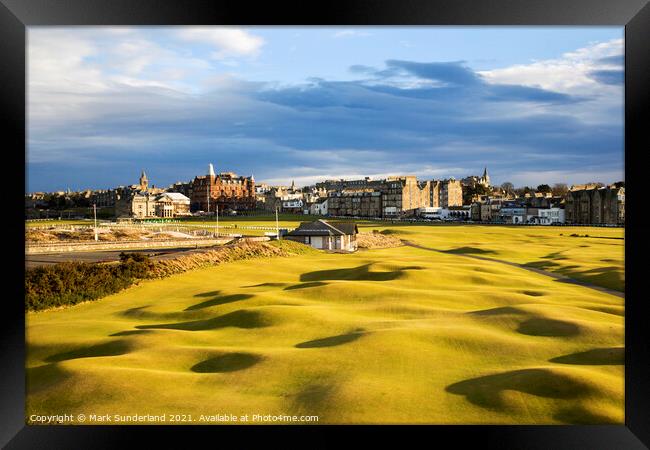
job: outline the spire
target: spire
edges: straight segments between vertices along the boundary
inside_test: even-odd
[[[209,163],[209,170],[208,175],[213,176],[215,176],[214,167],[213,169],[213,164],[211,163]]]
[[[142,190],[146,190],[148,186],[148,180],[146,174],[144,170],[142,170],[141,175],[139,180],[140,186],[140,187]]]
[[[295,180],[292,180],[291,189],[294,190],[295,190]]]
[[[255,181],[253,173],[252,175],[251,173],[250,180],[254,182]]]
[[[484,170],[483,175],[481,179],[482,183],[486,186],[489,186],[490,184],[490,178],[487,169],[487,167],[485,167]]]

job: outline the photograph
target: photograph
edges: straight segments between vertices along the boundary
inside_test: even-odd
[[[527,425],[625,424],[625,27],[612,26],[28,26],[26,27],[25,278],[26,425],[328,425],[332,424]]]

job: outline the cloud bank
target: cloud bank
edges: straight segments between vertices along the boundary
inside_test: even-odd
[[[305,184],[328,178],[412,174],[425,178],[460,177],[479,172],[487,165],[495,182],[510,181],[518,185],[561,182],[575,183],[596,180],[612,182],[623,178],[623,40],[594,44],[554,59],[487,71],[475,71],[463,61],[412,61],[387,58],[382,67],[350,66],[350,81],[333,81],[315,76],[299,84],[251,81],[231,70],[241,60],[253,61],[265,47],[265,40],[246,29],[198,27],[172,30],[159,40],[137,29],[111,29],[79,31],[35,29],[29,31],[28,92],[28,191],[66,188],[105,188],[134,182],[143,167],[157,186],[202,175],[210,161],[217,170],[231,170],[267,182]],[[204,46],[204,57],[197,56],[194,46]]]

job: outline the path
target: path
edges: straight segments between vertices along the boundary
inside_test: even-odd
[[[622,292],[610,289],[583,281],[574,279],[560,274],[508,261],[476,255],[453,253],[447,251],[426,247],[407,240],[401,240],[405,245],[416,248],[440,253],[451,254],[479,260],[499,263],[522,269],[542,275],[550,277],[565,283],[574,284],[602,292],[622,298],[625,298],[625,294]]]

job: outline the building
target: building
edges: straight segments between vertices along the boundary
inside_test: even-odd
[[[213,165],[209,163],[208,173],[207,175],[195,177],[192,183],[191,202],[191,210],[213,212],[218,208],[221,211],[229,210],[231,211],[250,210],[254,209],[256,204],[255,187],[255,182],[253,176],[248,177],[238,176],[234,173],[230,172],[222,172],[217,175],[214,171]]]
[[[454,206],[446,208],[438,207],[426,207],[418,209],[418,216],[428,219],[437,220],[446,220],[453,221],[470,220],[471,216],[471,209],[470,204],[466,206]]]
[[[491,180],[486,167],[485,166],[484,171],[482,176],[470,176],[462,179],[461,181],[462,185],[473,188],[477,185],[481,185],[487,188],[491,187]]]
[[[287,234],[285,239],[303,243],[320,250],[332,250],[357,251],[357,239],[358,229],[355,223],[330,223],[320,219],[312,222],[304,222],[297,228]]]
[[[256,207],[260,208],[266,211],[282,210],[284,203],[293,201],[302,201],[304,207],[303,192],[297,192],[285,186],[270,186],[265,189],[264,192],[256,192]],[[298,206],[294,202],[292,205],[294,206]],[[285,206],[291,207],[289,203]]]
[[[526,222],[527,216],[526,207],[522,205],[506,204],[501,207],[498,212],[499,213],[492,217],[498,222],[509,224],[522,224]]]
[[[565,209],[557,207],[549,208],[536,208],[527,208],[526,214],[527,216],[527,223],[534,224],[544,225],[561,224],[565,223]]]
[[[171,218],[175,217],[190,216],[190,199],[186,196],[180,193],[174,192],[166,192],[159,195],[155,200],[155,215],[158,217]]]
[[[625,188],[613,185],[605,187],[600,187],[592,185],[578,185],[571,188],[567,194],[565,201],[565,219],[567,223],[576,224],[602,224],[623,225],[625,222]]]
[[[378,218],[382,217],[382,191],[364,190],[349,190],[351,191],[335,192],[330,193],[328,199],[328,214],[331,216],[344,216],[361,217]]]
[[[347,180],[332,181],[316,184],[317,188],[326,189],[328,194],[328,212],[330,216],[376,217],[406,217],[415,216],[419,208],[430,206],[431,198],[431,185],[430,181],[418,182],[416,176],[395,176],[379,180],[372,180],[367,177],[361,180]]]
[[[156,208],[155,195],[141,191],[137,191],[121,197],[115,202],[115,215],[119,218],[136,218],[140,219],[150,217],[156,217]]]
[[[190,199],[192,196],[192,182],[183,182],[179,181],[173,184],[172,184],[167,188],[167,192],[174,192],[182,194]]]
[[[302,198],[297,200],[290,200],[282,201],[281,206],[280,212],[294,214],[302,214],[304,206]]]
[[[481,203],[477,203],[478,207],[478,215],[471,214],[471,219],[484,222],[491,222],[496,221],[503,203],[503,201],[499,199],[489,199],[486,201]]]
[[[312,203],[309,207],[309,214],[314,215],[319,215],[324,216],[328,215],[328,198],[322,198]]]
[[[432,181],[430,191],[430,205],[433,207],[439,207],[446,208],[456,206],[463,206],[463,200],[462,185],[460,180],[457,180],[451,179]]]

